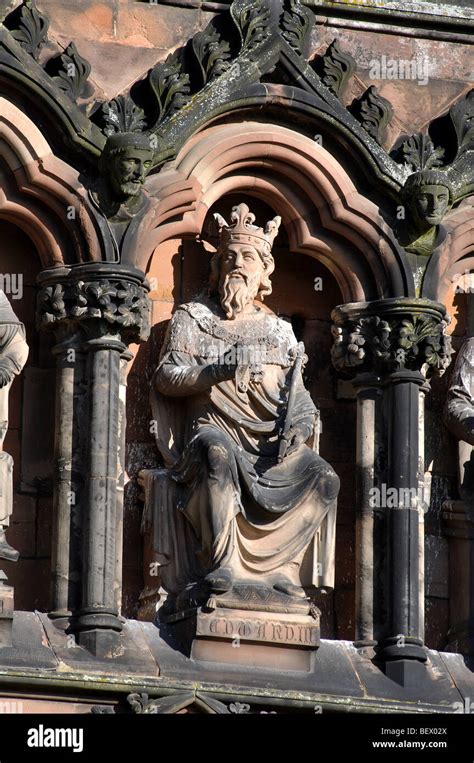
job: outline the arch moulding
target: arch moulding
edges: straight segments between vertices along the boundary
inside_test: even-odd
[[[336,278],[345,302],[368,301],[388,297],[414,295],[414,287],[411,272],[401,249],[374,204],[359,193],[345,171],[321,145],[285,127],[249,122],[242,124],[215,125],[197,134],[186,144],[172,163],[147,181],[148,191],[159,201],[142,232],[136,266],[146,271],[150,260],[159,244],[171,238],[200,235],[207,212],[225,194],[240,193],[255,196],[269,204],[281,217],[288,233],[291,249],[316,258],[326,265]]]
[[[14,223],[28,235],[36,247],[43,268],[84,261],[100,259],[100,244],[85,201],[85,190],[81,184],[78,172],[66,163],[53,155],[51,148],[40,131],[32,121],[10,101],[1,96],[0,101],[0,218]]]

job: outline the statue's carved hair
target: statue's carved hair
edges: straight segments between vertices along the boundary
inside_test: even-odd
[[[453,197],[454,193],[452,185],[448,179],[445,172],[434,169],[425,169],[411,174],[406,181],[403,190],[403,194],[406,199],[411,198],[418,188],[429,185],[445,187],[448,191],[449,195],[449,204],[451,205],[453,201]]]
[[[144,155],[148,156],[151,162],[153,155],[153,150],[149,136],[144,134],[134,133],[118,133],[108,137],[99,160],[99,170],[100,174],[107,174],[108,170],[108,163],[113,159],[132,150]]]

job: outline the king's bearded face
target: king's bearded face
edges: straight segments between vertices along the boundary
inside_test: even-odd
[[[256,297],[260,288],[264,271],[264,265],[261,257],[256,248],[248,244],[230,243],[222,255],[219,284],[219,290],[221,305],[228,319],[235,319]]]

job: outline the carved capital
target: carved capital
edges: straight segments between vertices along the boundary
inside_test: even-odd
[[[118,337],[126,343],[145,340],[148,336],[150,328],[148,290],[143,273],[135,269],[100,263],[92,263],[74,268],[57,268],[45,271],[39,276],[40,288],[37,305],[37,322],[40,329],[57,331],[69,326],[83,330],[89,339],[92,336],[112,335]]]
[[[334,343],[331,351],[333,364],[338,371],[363,373],[371,371],[383,376],[399,371],[416,371],[426,376],[442,375],[450,363],[452,353],[451,338],[445,333],[449,320],[443,305],[428,300],[400,298],[381,300],[370,303],[352,303],[335,308],[332,314]]]

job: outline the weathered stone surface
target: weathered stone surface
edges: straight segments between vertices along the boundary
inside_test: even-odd
[[[449,567],[448,544],[446,539],[426,534],[425,539],[425,588],[426,596],[441,599],[449,599]]]
[[[21,469],[22,487],[25,492],[38,493],[52,492],[53,472],[54,434],[50,423],[54,420],[55,394],[55,374],[53,369],[32,367],[25,368],[24,381],[24,398],[22,424],[21,457]],[[37,447],[36,435],[38,431],[45,432],[41,449]],[[38,400],[42,401],[41,405],[36,404]]]
[[[442,652],[446,649],[447,640],[446,636],[449,626],[449,600],[443,599],[428,597],[425,603],[425,621],[426,627],[425,640],[426,644],[429,649],[436,649]]]
[[[336,566],[336,589],[353,589],[355,584],[355,542],[354,517],[350,526],[344,525],[339,525],[338,530],[336,553],[338,563]],[[337,553],[338,548],[340,552],[339,557]]]
[[[4,584],[4,581],[0,581],[0,648],[10,647],[12,644],[12,631],[14,611],[14,595],[12,587]]]
[[[401,134],[424,129],[430,121],[464,95],[470,72],[470,48],[459,43],[350,28],[330,23],[323,27],[319,23],[313,36],[322,54],[334,39],[357,61],[357,72],[343,99],[346,106],[373,83],[393,104],[397,113],[390,124],[385,147],[389,147]],[[39,11],[50,16],[50,44],[43,45],[39,58],[42,62],[55,53],[55,40],[65,47],[73,37],[79,52],[91,61],[100,98],[111,99],[196,32],[204,28],[211,16],[199,11],[146,3],[84,2],[79,8],[52,0],[38,0]],[[350,526],[356,506],[354,482],[355,405],[334,403],[333,374],[325,360],[328,342],[313,339],[324,326],[332,306],[343,302],[335,277],[302,248],[300,252],[278,251],[279,264],[269,305],[289,316],[302,316],[305,320],[303,339],[310,357],[305,380],[314,400],[323,410],[322,455],[333,464],[342,481],[339,510],[339,523]],[[134,455],[151,438],[147,429],[147,384],[162,344],[165,329],[175,303],[190,299],[204,286],[209,258],[189,236],[180,251],[181,238],[159,246],[149,274],[157,277],[152,323],[156,324],[149,346],[139,350],[131,372],[128,403],[131,476],[135,479],[138,466]],[[431,466],[433,477],[431,506],[426,518],[428,532],[440,533],[440,516],[443,500],[456,497],[454,440],[439,424],[446,392],[445,382],[434,381],[426,416],[426,464]],[[18,315],[26,324],[34,358],[41,365],[52,364],[48,340],[39,342],[30,316],[35,272],[41,262],[29,238],[17,227],[2,221],[2,273],[15,269],[25,275],[25,294],[18,306]],[[139,510],[135,490],[128,494],[125,543],[126,613],[133,613],[140,587]],[[428,84],[419,86],[409,79],[374,79],[369,76],[370,60],[381,61],[383,55],[410,60],[418,53],[434,62]],[[21,443],[18,432],[22,395],[21,384],[15,382],[10,399],[11,429],[7,444],[15,458],[15,481],[19,482]],[[18,606],[48,606],[48,574],[36,574],[32,565],[27,573],[36,579],[30,592],[28,576],[20,577],[25,593]],[[32,540],[25,535],[28,521],[32,534],[37,508],[34,499],[17,495],[14,500],[15,519],[23,525],[17,529],[25,550],[32,551]],[[454,288],[441,300],[455,317],[447,332],[456,329],[457,339],[467,335],[466,311],[469,295],[454,294]],[[48,556],[48,508],[45,504],[38,512],[38,554]],[[435,572],[438,559],[437,539],[426,543],[427,568]],[[341,540],[336,547],[337,558],[348,560],[343,576],[349,586],[351,557],[345,553],[347,539]],[[427,611],[427,638],[436,626],[436,610],[430,605]],[[312,292],[312,276],[322,275],[324,286],[322,293]],[[156,466],[156,460],[144,454],[140,457],[145,465]],[[376,193],[368,172],[366,194]],[[341,161],[354,162],[350,151],[344,151]],[[455,257],[460,246],[449,244],[450,257]],[[318,221],[316,228],[327,232],[327,222]],[[72,257],[72,248],[62,245],[58,247]],[[327,622],[332,621],[333,613],[326,604]],[[2,11],[19,3],[1,3]],[[467,206],[463,213],[468,221],[470,212]],[[325,633],[335,634],[328,623]],[[15,160],[21,175],[21,163],[17,156]],[[289,198],[290,181],[284,190]],[[324,250],[326,239],[317,244]],[[272,195],[259,189],[267,199]],[[195,228],[185,235],[195,236]],[[17,121],[23,132],[25,123]],[[325,601],[333,602],[331,593]],[[465,267],[461,259],[457,268]]]
[[[153,379],[152,402],[158,449],[168,469],[144,473],[145,513],[154,528],[155,550],[163,562],[160,576],[169,596],[159,615],[165,623],[209,599],[207,606],[279,612],[309,611],[299,572],[306,550],[311,546],[314,562],[305,586],[334,587],[334,534],[336,498],[340,483],[335,473],[308,444],[315,428],[315,408],[303,385],[304,348],[287,323],[253,303],[271,293],[270,276],[276,266],[271,251],[281,220],[277,216],[263,228],[253,225],[255,218],[245,203],[233,207],[230,226],[218,212],[214,217],[219,240],[209,279],[210,300],[201,298],[180,307],[172,319],[163,354]],[[261,414],[262,394],[267,401],[279,399],[282,403],[268,408],[265,418]],[[186,399],[189,421],[185,421],[176,403]],[[237,500],[235,495],[237,469],[244,475]],[[199,533],[201,550],[193,552],[193,529]],[[170,545],[171,537],[179,537],[182,550]],[[190,440],[183,432],[190,422],[193,427]],[[313,473],[318,475],[317,483],[305,482]],[[229,533],[236,533],[240,541],[234,544]],[[223,415],[229,421],[224,427],[220,421]],[[247,478],[253,483],[249,496]],[[315,534],[324,525],[321,538]]]
[[[38,518],[36,544],[36,553],[38,557],[50,557],[52,549],[52,534],[53,512],[53,502],[52,497],[40,497],[38,501]]]
[[[355,591],[350,589],[337,589],[334,594],[335,600],[334,604],[335,610],[335,620],[337,624],[335,631],[335,636],[337,639],[353,641],[355,638]]]
[[[18,563],[2,561],[2,567],[8,578],[8,583],[15,588],[15,609],[31,612],[38,610],[49,611],[51,604],[50,586],[51,576],[51,558],[33,559],[20,559]]]
[[[18,522],[12,521],[8,531],[8,538],[9,542],[19,553],[21,558],[26,558],[33,559],[37,555],[35,538],[36,530],[35,523],[31,521],[27,522]]]
[[[421,129],[433,118],[440,113],[440,100],[447,108],[463,91],[463,84],[470,80],[470,55],[468,46],[453,42],[396,36],[379,31],[375,34],[369,31],[345,28],[337,30],[337,37],[340,47],[354,56],[357,65],[356,72],[357,78],[364,83],[364,89],[372,84],[377,85],[382,95],[390,101],[394,107],[401,133]],[[381,68],[384,55],[386,60],[422,61],[427,63],[428,82],[420,87],[416,82],[409,78],[391,79],[381,79],[370,75],[371,70],[375,75],[377,63]],[[327,40],[331,41],[336,35],[336,30],[327,27],[323,30]],[[315,45],[319,46],[321,27],[317,26],[313,34]],[[395,131],[392,136],[394,143],[397,136]],[[421,77],[424,79],[425,67]]]
[[[281,644],[290,644],[295,646],[315,648],[319,646],[319,622],[310,617],[297,615],[277,616],[272,613],[252,613],[242,610],[225,610],[220,608],[212,613],[199,612],[197,618],[196,637],[203,636],[210,638]]]

